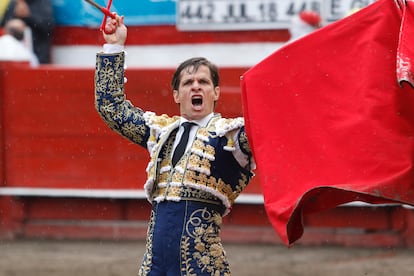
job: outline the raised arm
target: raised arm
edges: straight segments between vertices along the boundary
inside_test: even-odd
[[[104,51],[97,54],[95,77],[95,105],[96,109],[102,118],[109,127],[131,141],[147,148],[147,141],[150,133],[149,129],[145,124],[143,116],[144,112],[140,108],[133,106],[131,102],[127,100],[124,91],[124,62],[125,58],[124,45],[127,35],[127,29],[123,22],[124,18],[117,16],[116,19],[110,19],[106,24],[103,34],[104,38],[107,43],[104,46]]]

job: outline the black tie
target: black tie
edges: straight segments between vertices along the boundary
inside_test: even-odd
[[[194,123],[190,122],[185,122],[181,125],[184,127],[184,131],[178,144],[176,148],[175,149],[173,156],[172,161],[173,166],[177,165],[176,164],[184,153],[188,142],[189,136],[190,131]]]

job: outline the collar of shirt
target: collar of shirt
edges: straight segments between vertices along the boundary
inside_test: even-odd
[[[206,127],[209,121],[214,117],[214,113],[212,113],[199,120],[192,120],[191,122],[195,123],[197,127],[192,127],[190,131],[189,138],[189,140],[187,144],[187,150],[189,147],[193,142],[198,128],[201,127]],[[184,129],[181,125],[182,123],[190,121],[182,117],[180,119],[180,126],[175,139],[173,148],[175,149],[175,148],[179,142],[183,133]]]
[[[199,120],[192,120],[191,122],[195,123],[198,127],[206,127],[209,121],[214,117],[214,113],[210,113],[210,114]],[[180,126],[185,122],[187,122],[190,121],[182,117],[180,119]]]

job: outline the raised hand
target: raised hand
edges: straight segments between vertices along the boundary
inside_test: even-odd
[[[115,19],[109,18],[108,19],[105,25],[105,29],[103,31],[103,36],[106,42],[110,44],[113,44],[124,45],[127,37],[127,29],[124,23],[124,16],[119,16],[117,14]]]

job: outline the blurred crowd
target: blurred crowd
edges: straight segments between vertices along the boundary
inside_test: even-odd
[[[30,61],[31,66],[36,66],[39,64],[47,64],[51,62],[51,47],[53,32],[55,26],[53,13],[53,9],[51,0],[0,0],[0,24],[3,29],[3,34],[0,38],[0,47],[2,50],[0,54],[0,59],[5,60],[21,60]]]
[[[55,26],[55,21],[53,11],[52,0],[0,0],[0,26],[3,33],[0,39],[0,60],[29,61],[32,66],[51,63],[51,50],[53,33]],[[289,42],[296,40],[310,33],[323,26],[323,20],[318,12],[310,10],[305,10],[293,17],[289,28],[290,36]]]

